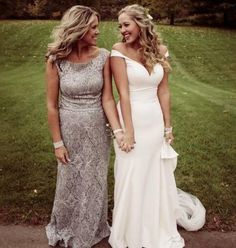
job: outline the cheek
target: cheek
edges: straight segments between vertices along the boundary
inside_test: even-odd
[[[140,31],[138,27],[136,26],[138,25],[133,25],[132,27],[132,31],[134,35],[139,35],[139,31]]]
[[[135,38],[139,37],[139,30],[137,29],[135,30],[134,30],[133,34],[135,37]]]
[[[90,32],[86,33],[86,34],[83,38],[84,41],[86,41],[90,39],[91,37],[91,33]]]
[[[135,29],[136,29],[136,33],[139,34],[140,32],[140,28],[136,26]]]

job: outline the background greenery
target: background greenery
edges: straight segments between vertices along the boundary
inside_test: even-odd
[[[168,47],[171,55],[171,62],[173,70],[170,76],[170,83],[172,94],[172,115],[175,138],[174,147],[180,155],[176,175],[178,187],[196,195],[201,199],[207,210],[207,227],[227,230],[235,228],[233,224],[236,214],[235,210],[236,202],[236,169],[235,164],[236,150],[235,143],[236,121],[236,48],[235,44],[236,32],[222,29],[208,28],[158,26],[157,28]],[[44,57],[51,30],[58,23],[54,21],[1,21],[0,26],[0,44],[1,50],[0,65],[0,148],[0,220],[6,222],[19,222],[42,223],[48,220],[53,202],[56,178],[56,163],[47,125],[45,95],[44,68]],[[112,46],[118,39],[118,28],[116,22],[102,22],[100,26],[100,33],[99,46],[104,47],[110,50]],[[113,168],[114,152],[112,151],[109,173],[109,213],[111,217],[113,187]]]
[[[191,0],[112,0],[114,1],[106,0],[66,0],[68,1],[60,0],[55,1],[47,0],[0,0],[0,19],[29,19],[34,18],[49,19],[59,19],[65,10],[72,6],[77,4],[95,7],[101,15],[102,19],[116,19],[118,11],[123,7],[129,4],[137,3],[147,7],[154,18],[156,20],[163,23],[169,23],[173,25],[177,23],[192,25],[222,26],[227,27],[236,27],[236,4],[235,0],[197,0],[199,1]]]

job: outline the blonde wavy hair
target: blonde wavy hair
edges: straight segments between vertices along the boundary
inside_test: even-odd
[[[154,67],[155,64],[160,63],[163,67],[165,71],[170,71],[170,66],[166,58],[160,51],[160,47],[162,43],[160,37],[156,32],[155,29],[153,21],[152,23],[152,18],[149,14],[147,9],[137,4],[133,4],[135,5],[129,5],[120,10],[118,14],[119,16],[124,13],[128,15],[139,27],[140,28],[139,41],[140,47],[141,45],[140,51],[142,55],[143,61],[142,61],[145,66],[146,67],[150,70],[152,71]]]
[[[99,14],[93,9],[89,7],[80,5],[75,5],[66,11],[62,18],[61,23],[53,29],[52,34],[53,42],[48,44],[48,47],[46,55],[46,61],[51,54],[54,59],[62,59],[67,57],[72,51],[75,45],[77,44],[78,40],[82,39],[89,29],[91,22],[91,17],[96,15],[99,21],[100,19]]]

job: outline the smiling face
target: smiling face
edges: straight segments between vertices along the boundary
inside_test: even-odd
[[[80,41],[84,43],[85,45],[90,46],[96,46],[97,40],[98,34],[99,36],[99,31],[98,27],[99,23],[98,17],[95,15],[94,15],[90,17],[89,24],[90,22],[89,28],[85,35],[84,36]]]
[[[134,20],[132,20],[130,16],[125,13],[122,13],[118,18],[120,31],[124,39],[127,44],[131,44],[137,42],[139,38],[140,29],[139,27]]]

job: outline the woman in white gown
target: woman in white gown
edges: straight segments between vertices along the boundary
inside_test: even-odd
[[[197,230],[203,226],[205,219],[205,209],[197,198],[181,191],[177,192],[174,175],[178,155],[169,144],[173,141],[172,129],[170,121],[170,96],[168,86],[168,77],[169,65],[167,60],[168,52],[165,46],[161,45],[158,35],[154,32],[154,26],[146,9],[138,5],[131,5],[126,7],[119,12],[119,24],[121,33],[123,37],[123,42],[115,44],[111,53],[111,67],[119,94],[118,111],[123,130],[118,129],[113,133],[124,132],[120,147],[114,142],[116,155],[115,168],[115,183],[113,221],[109,242],[113,248],[184,248],[184,241],[177,229],[177,222],[188,230]]]

